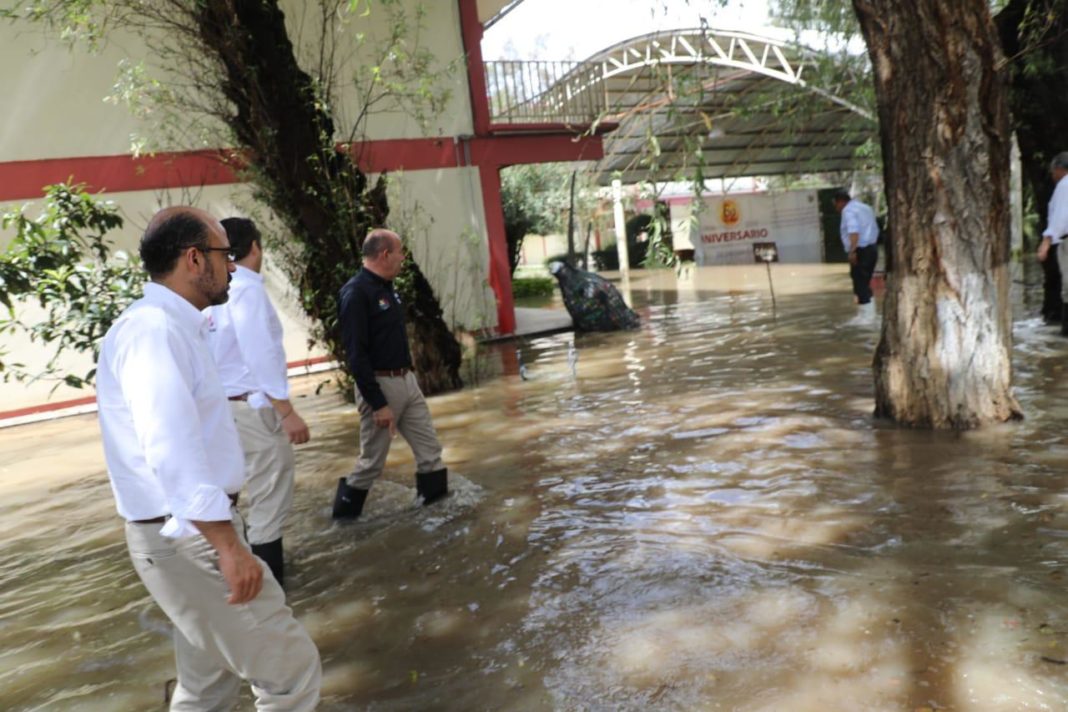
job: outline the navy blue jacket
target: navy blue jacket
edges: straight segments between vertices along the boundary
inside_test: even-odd
[[[412,363],[405,326],[403,307],[391,281],[384,279],[364,267],[341,288],[339,296],[339,318],[342,341],[345,348],[350,372],[354,375],[358,391],[374,411],[389,404],[377,382],[374,372],[378,370],[392,370],[411,367]]]

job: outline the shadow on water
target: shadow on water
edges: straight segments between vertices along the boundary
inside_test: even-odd
[[[299,450],[296,504],[286,538],[291,561],[290,602],[319,645],[324,659],[324,710],[917,710],[1058,710],[1068,707],[1068,600],[1062,595],[1068,526],[1061,499],[1067,448],[1059,429],[1066,406],[1058,396],[1064,340],[1025,314],[1029,293],[1017,289],[1016,380],[1027,421],[966,434],[907,431],[872,422],[871,358],[876,333],[842,326],[851,315],[847,279],[836,268],[783,268],[776,271],[777,314],[770,314],[763,273],[734,269],[643,276],[626,286],[645,323],[638,332],[534,338],[486,349],[478,356],[478,385],[431,401],[456,493],[444,505],[422,509],[414,501],[411,455],[398,443],[360,521],[337,526],[328,519],[333,486],[355,460],[355,410],[308,379],[297,384],[315,441]],[[130,570],[104,473],[95,420],[84,417],[0,431],[6,462],[0,471],[0,708],[18,710],[158,710],[163,682],[173,674],[168,627]],[[573,346],[579,355],[573,376],[568,360]]]

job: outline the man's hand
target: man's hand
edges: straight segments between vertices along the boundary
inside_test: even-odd
[[[1044,262],[1047,258],[1051,247],[1051,239],[1044,236],[1038,247],[1037,252],[1037,256],[1040,262]]]
[[[281,420],[281,425],[290,442],[295,445],[304,444],[310,440],[310,432],[308,426],[294,409],[287,416]]]
[[[858,261],[858,255],[856,250],[851,250],[848,255],[848,260],[850,264],[855,266]]]
[[[230,595],[226,602],[232,604],[241,604],[252,600],[258,595],[262,588],[263,571],[259,559],[243,546],[236,544],[235,546],[219,551],[219,560],[220,570],[230,589]]]
[[[218,554],[220,571],[230,590],[227,602],[231,604],[241,604],[252,600],[261,592],[263,581],[263,573],[260,561],[241,542],[230,521],[193,521],[192,524],[202,533]]]
[[[382,428],[389,428],[390,438],[395,438],[397,434],[396,423],[391,408],[387,405],[373,412],[373,421],[376,426]]]

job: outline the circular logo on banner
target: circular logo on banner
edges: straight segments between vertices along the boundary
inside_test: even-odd
[[[733,225],[739,222],[741,215],[737,203],[733,200],[727,199],[722,201],[720,208],[720,218],[723,224],[729,226]]]

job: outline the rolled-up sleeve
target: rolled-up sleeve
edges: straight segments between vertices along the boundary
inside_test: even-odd
[[[198,533],[190,521],[229,521],[231,501],[225,491],[213,482],[206,444],[203,439],[199,414],[195,399],[196,366],[187,346],[177,341],[167,329],[161,325],[157,328],[129,329],[117,339],[114,366],[139,444],[147,465],[156,475],[172,517],[161,531],[165,536],[180,537]]]

